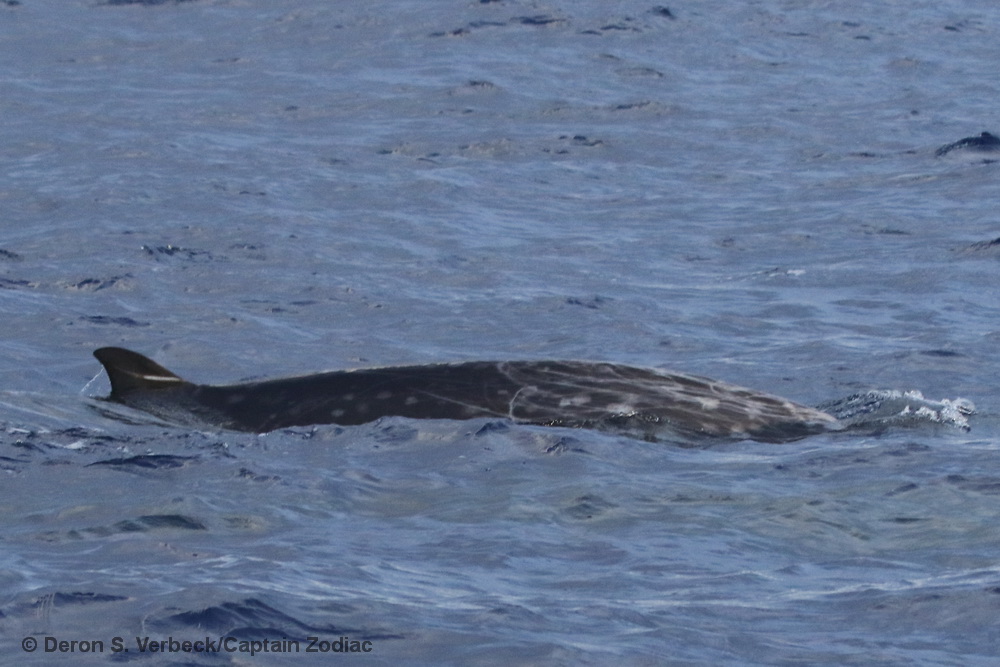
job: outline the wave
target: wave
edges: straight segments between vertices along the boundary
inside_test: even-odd
[[[963,398],[933,400],[925,398],[919,390],[873,390],[821,404],[817,408],[835,417],[846,428],[858,428],[903,425],[944,424],[970,431],[968,416],[974,414],[976,410],[973,401]]]

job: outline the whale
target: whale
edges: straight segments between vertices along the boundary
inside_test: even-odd
[[[993,152],[1000,151],[1000,138],[987,131],[983,131],[977,136],[966,137],[952,143],[942,146],[935,151],[935,156],[939,157],[957,150],[965,150],[977,152]]]
[[[189,382],[142,354],[120,347],[103,347],[93,352],[109,377],[112,391],[105,399],[183,426],[261,433],[292,427],[325,424],[348,426],[364,424],[386,417],[451,420],[490,418],[521,424],[606,431],[652,441],[674,438],[732,438],[785,443],[842,426],[833,415],[780,397],[701,376],[607,362],[567,361],[471,361],[425,365],[362,368],[225,385],[203,385]]]

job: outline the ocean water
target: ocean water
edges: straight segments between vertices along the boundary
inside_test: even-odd
[[[997,411],[1000,152],[938,148],[1000,127],[1000,6],[980,0],[897,3],[472,1],[199,0],[177,1],[22,0],[0,3],[0,212],[0,664],[298,664],[343,660],[360,664],[549,665],[992,665],[1000,652],[999,420]],[[970,431],[929,423],[826,434],[783,445],[731,441],[696,449],[605,434],[488,422],[383,420],[366,426],[299,428],[262,435],[192,431],[106,406],[107,384],[90,352],[106,344],[134,348],[195,382],[219,383],[340,368],[480,359],[599,359],[703,374],[814,404],[879,387],[975,401]]]

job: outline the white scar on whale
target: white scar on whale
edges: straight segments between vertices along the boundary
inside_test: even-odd
[[[785,442],[862,423],[920,421],[947,423],[968,429],[966,416],[975,412],[970,400],[930,402],[917,392],[864,392],[820,408],[811,408],[780,397],[696,375],[603,362],[563,361],[485,361],[348,370],[222,386],[194,384],[185,380],[145,356],[123,348],[105,347],[93,352],[110,377],[112,389],[109,399],[179,424],[262,433],[287,427],[319,424],[358,425],[389,416],[423,419],[503,418],[516,423],[610,431],[649,440],[683,437],[744,438],[773,442]]]

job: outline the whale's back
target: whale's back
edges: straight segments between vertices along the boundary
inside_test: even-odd
[[[476,361],[452,364],[376,368],[332,372],[224,386],[194,385],[140,354],[120,348],[101,348],[94,353],[106,368],[112,384],[110,399],[173,421],[260,433],[286,427],[326,423],[354,426],[388,416],[429,419],[503,418],[522,423],[615,431],[650,440],[675,436],[745,437],[769,441],[789,441],[839,426],[831,415],[772,395],[703,377],[611,363],[571,361]]]

